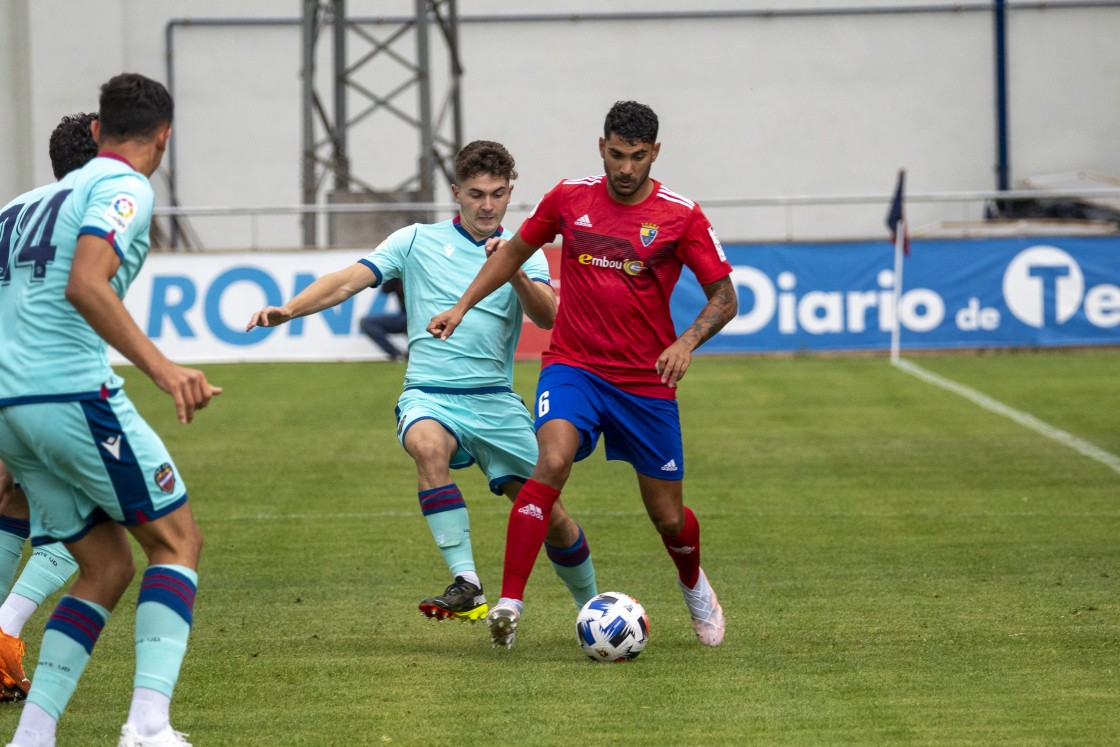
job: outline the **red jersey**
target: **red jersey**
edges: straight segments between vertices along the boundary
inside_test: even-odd
[[[670,313],[670,296],[685,264],[704,286],[732,273],[714,230],[699,206],[651,179],[654,189],[649,197],[637,205],[620,204],[609,195],[603,175],[562,182],[546,194],[520,228],[520,235],[529,245],[540,246],[552,241],[558,233],[564,238],[561,250],[561,300],[548,351],[543,352],[542,367],[560,362],[592,372],[628,393],[673,400],[677,391],[662,383],[656,368],[657,357],[678,338]]]

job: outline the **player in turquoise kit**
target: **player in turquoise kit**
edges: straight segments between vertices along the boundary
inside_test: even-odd
[[[30,685],[23,668],[24,643],[20,638],[23,626],[31,615],[45,599],[59,590],[77,568],[76,562],[61,543],[50,543],[36,547],[13,588],[12,583],[22,555],[23,547],[30,535],[30,512],[22,487],[14,481],[4,464],[0,461],[0,596],[5,597],[0,609],[0,700],[19,700],[26,697]],[[52,132],[49,141],[49,155],[56,180],[83,166],[97,155],[97,146],[90,129],[97,113],[65,115]],[[42,197],[49,192],[53,185],[44,185],[19,196],[0,209],[0,261],[6,269],[11,247],[16,244],[30,214]]]
[[[491,492],[515,499],[538,457],[531,416],[512,388],[513,358],[524,314],[541,327],[551,328],[558,307],[543,254],[529,256],[508,282],[476,308],[452,343],[442,343],[425,332],[426,319],[458,298],[487,259],[486,242],[492,237],[510,235],[501,225],[517,177],[512,156],[498,143],[474,140],[457,154],[452,192],[460,207],[457,218],[433,224],[415,224],[394,232],[370,254],[342,270],[323,276],[282,307],[268,307],[254,314],[246,328],[274,326],[337,305],[361,291],[397,277],[404,281],[409,352],[404,388],[397,405],[398,439],[417,465],[419,505],[453,579],[443,594],[422,600],[419,611],[434,619],[480,620],[489,608],[474,562],[466,503],[450,472],[477,463],[487,477]],[[593,566],[584,533],[561,507],[552,516],[544,543],[548,556],[579,607],[597,593]]]
[[[173,102],[163,85],[137,74],[121,74],[101,86],[99,120],[91,126],[100,153],[89,164],[63,178],[43,195],[6,260],[0,292],[0,456],[25,487],[31,507],[31,539],[36,546],[56,539],[65,543],[79,565],[78,579],[54,609],[43,636],[39,659],[12,746],[54,745],[57,722],[73,694],[102,629],[135,573],[129,532],[149,560],[138,594],[135,623],[136,667],[132,704],[118,744],[127,747],[161,747],[187,744],[170,725],[169,708],[190,633],[202,537],[187,502],[185,484],[161,440],[135,410],[108,362],[107,345],[111,345],[173,397],[180,422],[187,423],[221,390],[210,385],[203,373],[176,365],[164,357],[134,322],[121,301],[147,256],[154,196],[148,178],[158,168],[171,133]]]

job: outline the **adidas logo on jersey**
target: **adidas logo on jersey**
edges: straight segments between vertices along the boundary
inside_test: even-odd
[[[527,504],[517,511],[522,514],[528,517],[543,521],[544,520],[542,509],[538,506],[534,504]]]
[[[592,224],[588,215],[584,214],[583,216],[576,220],[575,225],[583,227],[591,228]]]
[[[678,470],[677,463],[676,465],[675,459],[671,459],[661,467],[661,471],[674,472]]]

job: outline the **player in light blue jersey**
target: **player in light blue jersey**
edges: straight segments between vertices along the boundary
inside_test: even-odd
[[[30,532],[30,513],[26,497],[20,485],[14,482],[4,464],[0,461],[0,596],[5,597],[0,609],[0,700],[19,700],[26,697],[30,685],[23,668],[24,643],[20,638],[23,626],[42,602],[61,588],[78,566],[62,543],[49,543],[35,549],[14,587],[12,583]],[[88,163],[98,152],[91,132],[91,122],[98,118],[96,113],[80,113],[63,117],[49,137],[49,153],[56,180]],[[44,185],[15,198],[0,210],[0,261],[6,279],[10,249],[17,241],[33,208],[52,185]]]
[[[475,140],[457,153],[452,193],[460,208],[457,218],[433,224],[415,224],[394,232],[371,253],[354,264],[318,279],[282,307],[266,307],[253,315],[246,328],[271,327],[333,307],[365,289],[398,277],[404,282],[409,353],[403,392],[397,403],[397,437],[417,466],[419,506],[454,580],[442,594],[420,601],[419,610],[429,618],[474,621],[485,616],[488,606],[474,562],[466,503],[450,472],[477,463],[487,477],[491,492],[514,499],[533,469],[537,453],[532,417],[512,388],[513,358],[524,314],[540,327],[551,328],[558,307],[543,253],[530,257],[508,283],[484,301],[464,320],[465,336],[444,343],[426,334],[425,321],[457,299],[486,260],[486,239],[510,234],[500,226],[513,191],[514,159],[500,143]],[[549,557],[579,607],[597,593],[591,554],[582,530],[562,509],[550,519],[545,545]]]
[[[173,398],[180,423],[188,423],[221,389],[211,386],[202,372],[178,366],[163,356],[132,319],[121,300],[147,255],[154,194],[147,178],[158,168],[170,137],[173,103],[163,85],[137,74],[120,74],[101,86],[99,120],[91,126],[99,156],[58,182],[42,197],[6,260],[4,285],[0,286],[0,456],[25,487],[31,507],[31,538],[35,546],[55,539],[64,542],[79,565],[78,578],[53,611],[44,634],[30,691],[11,746],[54,745],[58,721],[75,689],[105,622],[135,574],[129,532],[149,560],[138,594],[135,625],[136,663],[132,704],[118,744],[127,747],[162,747],[187,744],[169,724],[170,701],[186,649],[192,617],[202,536],[192,516],[183,481],[161,440],[138,414],[108,363],[107,345],[111,345]]]

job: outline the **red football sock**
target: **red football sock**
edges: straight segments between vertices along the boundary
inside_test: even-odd
[[[700,563],[700,530],[698,522],[691,509],[684,506],[685,519],[684,526],[678,535],[671,537],[662,534],[661,538],[678,570],[679,580],[690,589],[694,588],[699,579]]]
[[[548,530],[553,505],[560,495],[558,491],[530,478],[521,489],[511,509],[508,523],[501,597],[523,600],[525,587]]]

